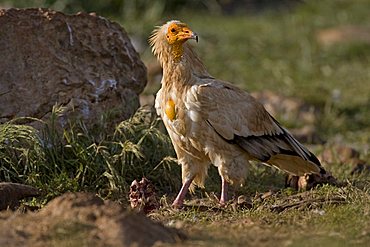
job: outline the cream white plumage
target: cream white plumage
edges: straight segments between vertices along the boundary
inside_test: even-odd
[[[203,186],[207,171],[211,164],[217,166],[222,180],[222,189],[220,202],[224,204],[227,199],[227,192],[228,184],[242,184],[246,176],[249,160],[257,160],[261,161],[295,175],[302,175],[306,173],[313,173],[324,172],[317,158],[302,145],[267,112],[262,105],[246,92],[224,81],[218,80],[209,75],[204,66],[190,45],[185,42],[190,39],[198,39],[197,35],[189,29],[187,25],[178,21],[171,21],[153,31],[150,41],[154,53],[160,62],[163,69],[162,87],[157,93],[155,105],[157,112],[162,118],[174,146],[179,162],[182,166],[182,172],[183,186],[174,202],[174,206],[181,206],[188,188],[193,189],[193,185]]]

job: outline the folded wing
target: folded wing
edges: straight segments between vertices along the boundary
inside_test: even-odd
[[[225,82],[209,79],[205,83],[193,86],[188,94],[186,105],[190,112],[196,112],[203,117],[200,119],[207,121],[208,125],[225,141],[233,145],[237,145],[248,153],[251,158],[258,160],[277,167],[289,173],[296,175],[302,175],[305,173],[318,173],[321,169],[320,163],[316,157],[300,143],[269,114],[260,103],[247,93]],[[194,121],[198,121],[200,117],[194,117]],[[190,115],[198,115],[194,113]]]

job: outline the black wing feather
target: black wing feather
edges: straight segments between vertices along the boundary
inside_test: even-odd
[[[317,165],[320,169],[320,173],[324,174],[326,173],[322,166],[320,162],[315,155],[308,150],[291,135],[288,131],[281,127],[279,123],[272,117],[271,117],[281,129],[283,131],[279,134],[271,135],[247,136],[248,137],[242,136],[234,135],[234,138],[229,140],[224,138],[223,136],[219,134],[209,121],[206,121],[222,139],[231,144],[234,144],[239,146],[254,158],[259,160],[263,162],[266,162],[271,159],[273,155],[282,154],[296,156],[300,157],[305,160],[309,161]]]

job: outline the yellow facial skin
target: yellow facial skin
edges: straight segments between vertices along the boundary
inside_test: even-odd
[[[173,100],[171,99],[169,99],[166,103],[165,109],[165,113],[169,120],[170,119],[171,121],[175,119],[176,115],[175,104]]]
[[[180,23],[172,23],[168,28],[166,37],[169,44],[182,43],[189,39],[196,39],[196,36],[190,29],[186,24]]]
[[[190,29],[186,24],[182,23],[172,23],[168,28],[166,38],[168,43],[173,46],[172,53],[175,58],[179,58],[181,57],[183,53],[183,49],[182,44],[189,39],[194,39],[198,42],[198,36],[192,31]]]

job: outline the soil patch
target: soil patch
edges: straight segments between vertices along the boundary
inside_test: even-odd
[[[144,215],[133,212],[127,211],[119,204],[111,201],[105,201],[95,195],[87,193],[67,193],[53,200],[38,212],[32,213],[22,214],[18,212],[14,213],[7,211],[0,213],[0,226],[2,230],[0,233],[0,246],[49,246],[53,245],[66,246],[151,246],[159,242],[166,243],[176,243],[185,237],[178,230],[166,227],[159,223],[153,221]]]

